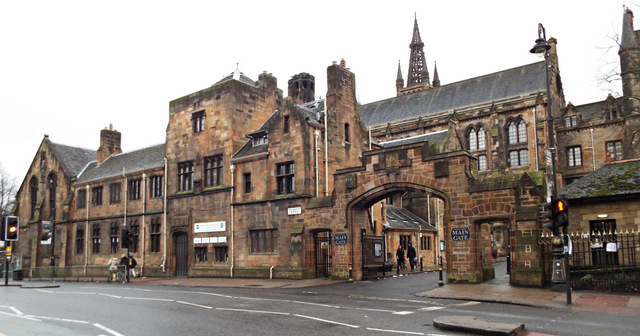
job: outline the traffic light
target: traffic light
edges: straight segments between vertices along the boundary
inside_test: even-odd
[[[559,234],[559,227],[555,226],[554,215],[553,217],[554,212],[553,210],[555,202],[555,198],[552,198],[551,202],[543,203],[539,206],[541,206],[540,218],[544,219],[543,227],[544,227],[552,231],[554,236]]]
[[[554,225],[558,227],[558,228],[563,227],[567,227],[569,223],[568,208],[568,200],[565,198],[555,198],[551,200],[553,204],[552,213]]]
[[[5,216],[4,231],[4,240],[7,241],[17,241],[19,236],[19,218],[15,216],[7,216],[6,218]]]
[[[126,248],[130,247],[133,241],[133,236],[132,232],[127,229],[123,229],[122,232],[122,239],[121,244],[122,248]]]

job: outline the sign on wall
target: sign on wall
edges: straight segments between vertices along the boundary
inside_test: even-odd
[[[348,240],[347,235],[346,233],[336,233],[334,236],[334,244],[337,246],[342,245],[346,245]]]
[[[288,215],[294,215],[301,214],[302,212],[301,207],[291,207],[293,208],[288,208]]]
[[[470,231],[469,227],[459,227],[457,228],[452,228],[451,231],[451,240],[454,241],[468,241],[470,238]]]
[[[216,222],[195,223],[194,226],[194,233],[215,232],[222,232],[226,231],[226,222],[224,221],[218,221]]]

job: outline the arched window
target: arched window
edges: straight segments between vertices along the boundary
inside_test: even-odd
[[[474,151],[478,149],[477,144],[477,135],[475,131],[476,130],[471,129],[468,135],[469,149],[470,151]]]
[[[51,172],[49,175],[48,179],[49,195],[49,208],[50,212],[49,215],[50,219],[55,220],[56,212],[56,195],[57,181],[57,177],[55,173]]]
[[[35,216],[35,212],[37,204],[38,190],[38,182],[37,177],[33,176],[30,181],[29,186],[31,209],[30,219],[33,220]]]
[[[519,144],[527,142],[527,132],[526,125],[523,120],[519,119],[520,120],[514,120],[509,122],[507,127],[508,131],[508,144]]]
[[[471,127],[467,133],[467,141],[468,147],[470,151],[482,150],[486,149],[486,133],[483,127],[480,126],[476,129],[472,128]]]
[[[486,133],[483,127],[481,126],[480,126],[477,131],[477,137],[478,145],[478,149],[482,150],[486,149]]]

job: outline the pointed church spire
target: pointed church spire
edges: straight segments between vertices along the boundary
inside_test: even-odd
[[[398,63],[398,67],[396,83],[397,92],[399,92],[404,86],[404,81],[402,75],[400,61],[399,59]]]
[[[433,87],[437,87],[440,86],[440,82],[438,73],[437,69],[437,65],[434,61],[434,73],[433,82]]]
[[[420,34],[417,21],[417,14],[414,21],[414,27],[412,40],[410,46],[411,51],[410,56],[409,73],[408,71],[407,87],[413,86],[418,84],[429,87],[429,74],[426,65],[424,53],[424,44],[421,40]]]
[[[630,48],[637,49],[638,47],[638,42],[636,36],[634,32],[633,21],[633,17],[634,17],[633,13],[630,9],[626,8],[624,12],[623,19],[623,24],[620,43],[620,47],[619,52],[621,52],[626,49],[632,49]]]
[[[623,19],[623,24],[620,42],[620,47],[618,52],[620,60],[620,71],[622,82],[622,88],[624,100],[622,114],[625,115],[631,113],[640,113],[640,103],[636,97],[640,97],[640,89],[638,72],[640,59],[640,44],[634,30],[633,21],[633,13],[629,8],[625,8]]]

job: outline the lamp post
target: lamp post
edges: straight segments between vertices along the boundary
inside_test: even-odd
[[[556,198],[557,194],[556,156],[553,117],[551,108],[552,106],[552,100],[550,87],[549,52],[551,48],[547,41],[545,28],[540,22],[538,25],[538,37],[533,48],[531,48],[530,53],[537,54],[544,53],[545,64],[546,82],[547,104],[546,115],[548,139],[548,148],[550,160],[550,168],[547,164],[547,169],[549,179],[546,183],[551,184],[551,188],[547,188],[547,202],[551,202],[551,200]],[[571,293],[569,261],[568,234],[568,225],[563,226],[563,238],[564,248],[554,245],[553,251],[554,259],[554,265],[560,262],[562,255],[562,250],[564,250],[564,279],[566,287],[566,295],[567,304],[571,304]]]

